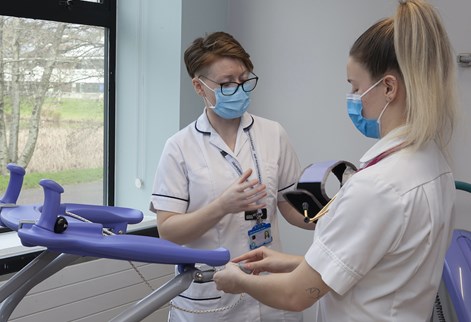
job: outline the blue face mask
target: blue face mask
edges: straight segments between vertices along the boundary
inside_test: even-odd
[[[200,80],[207,88],[211,90],[215,93],[216,101],[216,105],[212,105],[206,97],[203,98],[208,102],[210,108],[212,108],[216,114],[222,118],[227,119],[233,119],[241,117],[247,110],[250,103],[250,98],[248,94],[243,90],[241,85],[234,94],[229,96],[223,95],[220,88],[212,89],[208,86],[201,80]]]
[[[380,119],[387,106],[389,105],[389,101],[385,106],[379,115],[378,119],[367,119],[363,117],[362,112],[363,109],[362,98],[365,95],[372,89],[378,85],[383,79],[381,79],[373,85],[361,95],[355,94],[347,94],[347,108],[349,116],[357,129],[363,134],[368,137],[377,139],[381,137],[380,124]]]

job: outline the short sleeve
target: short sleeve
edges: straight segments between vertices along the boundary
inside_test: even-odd
[[[189,200],[188,186],[188,182],[186,166],[181,150],[175,139],[170,138],[166,143],[162,152],[160,160],[155,175],[151,199],[152,207],[156,210],[168,211],[180,213],[186,212]]]
[[[387,182],[383,182],[377,178],[372,178],[360,172],[354,175],[339,192],[329,211],[317,224],[313,242],[305,256],[307,263],[322,276],[323,281],[336,292],[341,295],[345,293],[352,287],[395,247],[399,238],[403,232],[405,208],[404,202],[399,194]]]

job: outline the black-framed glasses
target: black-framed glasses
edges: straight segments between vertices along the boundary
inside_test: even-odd
[[[254,77],[249,78],[241,83],[235,82],[229,82],[219,83],[215,81],[210,79],[204,75],[200,75],[200,77],[203,77],[208,80],[220,86],[222,95],[226,96],[230,96],[235,94],[239,88],[240,86],[244,92],[250,92],[254,90],[257,84],[259,77],[252,73]]]

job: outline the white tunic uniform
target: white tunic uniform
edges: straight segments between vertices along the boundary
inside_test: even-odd
[[[263,200],[267,205],[268,218],[265,222],[271,222],[273,242],[267,246],[280,251],[279,224],[277,218],[277,201],[284,200],[281,193],[294,188],[300,173],[299,162],[285,131],[279,123],[245,113],[241,119],[234,151],[232,152],[211,126],[205,112],[198,119],[171,137],[165,145],[155,178],[152,200],[152,205],[155,209],[185,214],[196,210],[206,205],[221,195],[239,176],[235,169],[221,154],[221,150],[227,152],[238,161],[243,171],[253,168],[252,178],[258,178],[257,168],[252,152],[248,130],[252,137],[261,174],[262,183],[266,184],[268,196]],[[197,314],[171,308],[169,317],[169,321],[289,321],[301,321],[303,314],[276,310],[259,303],[248,295],[244,295],[241,301],[232,309],[214,313]],[[249,241],[247,233],[256,223],[252,220],[245,220],[244,212],[226,215],[216,225],[199,238],[185,245],[189,247],[209,249],[223,247],[229,250],[232,258],[249,251]],[[193,310],[207,310],[227,307],[239,301],[241,295],[232,295],[217,291],[214,282],[200,284],[193,283],[189,289],[174,299],[172,303],[182,308]]]
[[[306,262],[321,275],[324,282],[333,290],[319,301],[318,321],[389,321],[429,321],[441,277],[445,254],[451,238],[453,210],[455,195],[454,179],[447,163],[436,144],[431,141],[416,152],[406,148],[391,154],[377,163],[353,175],[339,192],[329,211],[317,224],[313,243],[305,256]],[[386,135],[361,158],[361,163],[366,163],[401,142]]]

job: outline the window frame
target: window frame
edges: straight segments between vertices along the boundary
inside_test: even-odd
[[[105,47],[105,73],[108,77],[108,82],[105,83],[104,108],[104,146],[103,201],[105,205],[114,206],[115,200],[115,149],[116,145],[115,141],[116,113],[115,89],[116,61],[116,22],[117,0],[101,0],[101,3],[76,0],[3,0],[0,3],[0,15],[53,21],[102,27],[106,28]]]

